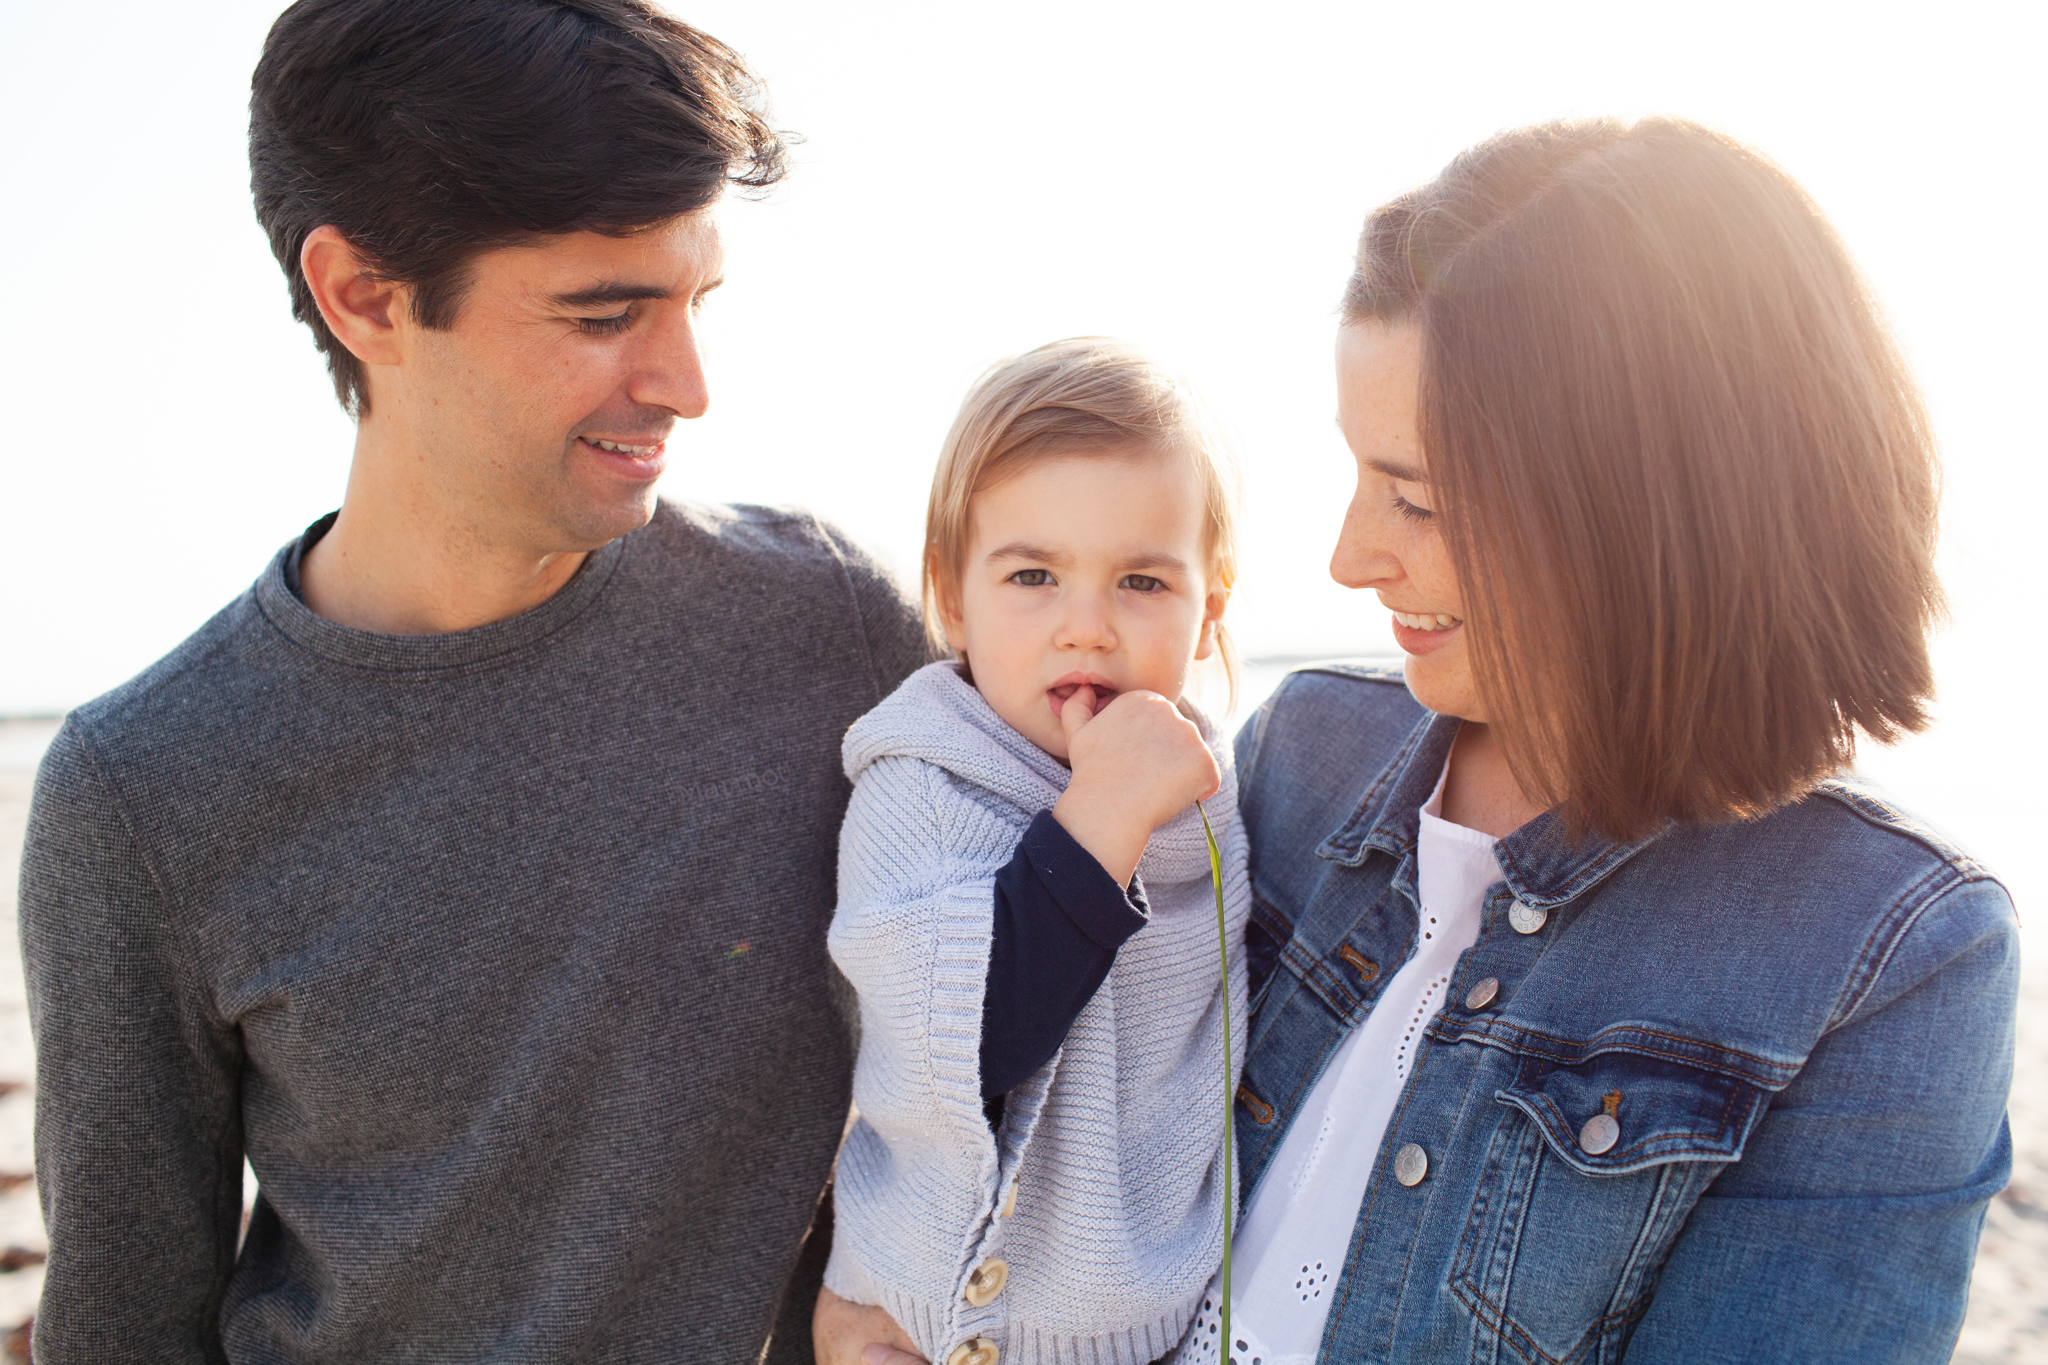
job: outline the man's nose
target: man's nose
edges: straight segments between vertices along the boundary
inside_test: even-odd
[[[686,419],[701,417],[708,411],[709,393],[701,347],[694,318],[685,310],[677,310],[678,316],[653,329],[629,379],[628,396],[641,406],[665,408]]]

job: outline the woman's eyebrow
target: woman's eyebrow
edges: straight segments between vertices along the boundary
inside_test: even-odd
[[[1426,483],[1427,479],[1423,472],[1414,466],[1380,458],[1375,457],[1365,460],[1367,466],[1377,472],[1399,481],[1418,483]]]

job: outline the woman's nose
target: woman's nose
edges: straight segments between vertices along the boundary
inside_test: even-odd
[[[1382,518],[1374,515],[1362,487],[1351,501],[1330,560],[1329,572],[1333,580],[1349,588],[1361,589],[1382,587],[1401,576],[1400,562],[1386,544]]]

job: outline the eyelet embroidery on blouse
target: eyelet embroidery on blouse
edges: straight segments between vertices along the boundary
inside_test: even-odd
[[[1395,1071],[1397,1083],[1405,1084],[1413,1058],[1414,1039],[1421,1023],[1435,1013],[1446,992],[1449,977],[1448,973],[1431,982],[1418,1002],[1405,1031],[1395,1056]]]
[[[1227,1360],[1227,1365],[1265,1365],[1265,1355],[1262,1349],[1251,1342],[1248,1335],[1238,1335],[1227,1358],[1220,1349],[1220,1315],[1213,1294],[1206,1295],[1181,1349],[1172,1358],[1175,1365],[1218,1365]]]

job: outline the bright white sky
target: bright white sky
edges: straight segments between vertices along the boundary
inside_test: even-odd
[[[1814,192],[1873,278],[1927,387],[1949,460],[1945,560],[1957,621],[1942,641],[1943,725],[1869,769],[2023,881],[2048,751],[2030,717],[2042,694],[2043,618],[2034,585],[2045,477],[2042,425],[2043,11],[2036,5],[1206,3],[1126,0],[1021,4],[707,0],[676,11],[744,51],[771,82],[778,124],[804,133],[796,174],[765,203],[729,205],[730,281],[710,308],[714,410],[676,440],[671,493],[811,505],[904,566],[914,563],[930,463],[964,386],[992,359],[1067,334],[1127,336],[1191,373],[1239,432],[1247,463],[1248,553],[1234,624],[1254,656],[1391,650],[1381,610],[1323,577],[1351,468],[1333,428],[1329,351],[1335,301],[1362,214],[1495,129],[1563,114],[1673,112],[1715,124],[1764,148]],[[115,684],[163,653],[247,584],[278,544],[339,500],[352,438],[250,212],[244,151],[247,79],[276,0],[111,0],[91,6],[0,5],[0,112],[9,130],[0,256],[12,269],[0,354],[0,412],[11,435],[0,465],[0,715],[59,711]]]

